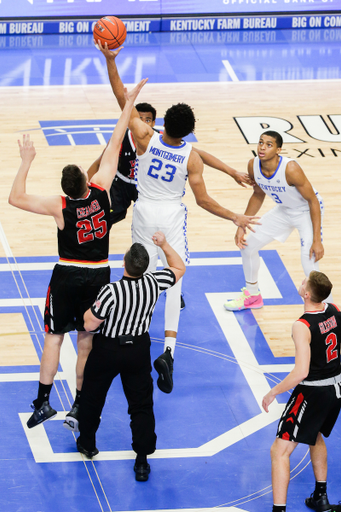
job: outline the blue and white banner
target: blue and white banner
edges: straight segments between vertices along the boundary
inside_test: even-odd
[[[164,32],[193,32],[253,30],[286,29],[335,28],[341,28],[341,13],[337,14],[276,16],[230,16],[208,17],[158,18],[122,19],[126,26],[128,34],[137,33]],[[0,21],[0,35],[71,34],[91,34],[97,19],[70,19],[68,20],[32,20],[26,21],[20,20]]]
[[[129,16],[167,15],[208,14],[264,13],[314,12],[341,11],[341,0],[209,0],[185,0],[143,0],[96,0],[0,0],[0,18],[51,17],[65,17],[88,16],[100,17],[106,15]]]

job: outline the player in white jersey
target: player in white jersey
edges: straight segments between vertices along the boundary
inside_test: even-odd
[[[155,231],[162,230],[169,242],[186,263],[187,246],[186,225],[187,211],[182,199],[187,178],[198,205],[215,215],[232,221],[244,231],[248,228],[253,230],[252,224],[257,224],[257,218],[233,213],[220,205],[208,195],[203,177],[203,162],[199,155],[183,138],[194,130],[195,120],[193,111],[188,105],[180,103],[168,109],[164,118],[164,134],[157,134],[141,120],[136,110],[132,113],[129,126],[136,144],[137,160],[137,185],[139,196],[134,206],[132,232],[133,242],[141,242],[148,251],[150,259],[149,271],[155,271],[158,257],[158,249],[153,243],[151,237]],[[165,314],[165,352],[153,363],[159,374],[158,385],[161,390],[167,393],[171,392],[173,385],[173,359],[179,320],[180,310],[181,279],[175,286],[167,291]],[[123,85],[117,70],[115,59],[120,50],[110,51],[98,44],[106,58],[110,83],[122,109],[124,105],[122,98]],[[160,256],[164,264],[168,266],[161,250]]]
[[[253,232],[245,240],[245,232],[238,229],[235,236],[235,243],[241,250],[242,259],[246,285],[242,290],[242,294],[235,299],[227,301],[223,306],[229,311],[237,311],[247,309],[257,309],[263,307],[263,300],[258,287],[258,275],[260,264],[259,250],[269,243],[274,240],[284,242],[295,228],[299,231],[301,243],[301,261],[305,275],[308,276],[312,270],[318,270],[318,261],[323,257],[324,251],[322,243],[322,226],[323,204],[322,199],[312,186],[297,162],[293,160],[280,155],[283,142],[281,135],[273,131],[266,131],[261,135],[257,149],[258,157],[250,160],[248,164],[248,174],[255,182],[254,191],[245,210],[245,215],[256,215],[262,205],[266,194],[277,204],[261,218],[261,225],[256,226]]]

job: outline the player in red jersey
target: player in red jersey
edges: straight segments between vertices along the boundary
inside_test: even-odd
[[[341,380],[340,357],[341,329],[341,311],[337,306],[323,302],[330,293],[333,286],[326,275],[318,271],[312,271],[299,287],[299,293],[304,301],[304,314],[293,324],[292,335],[295,345],[295,366],[289,375],[272,389],[263,399],[262,406],[266,412],[276,396],[295,387],[279,422],[276,439],[271,448],[273,500],[273,512],[285,512],[288,486],[290,478],[290,455],[299,443],[309,445],[312,465],[316,481],[314,492],[305,501],[306,506],[318,512],[341,512],[341,506],[329,504],[326,487],[327,471],[327,449],[322,435],[328,438],[340,413],[341,403]]]
[[[49,397],[58,367],[61,346],[66,332],[76,329],[78,333],[77,340],[78,355],[76,367],[76,399],[71,410],[66,417],[65,426],[71,430],[78,431],[78,405],[83,379],[84,366],[92,345],[92,334],[85,331],[83,324],[83,314],[93,303],[101,287],[110,281],[110,269],[108,261],[109,242],[110,188],[116,172],[120,146],[126,130],[135,99],[147,80],[142,80],[130,93],[126,92],[126,106],[117,124],[101,161],[99,170],[89,184],[87,174],[80,166],[68,165],[63,170],[61,184],[66,197],[58,196],[39,196],[26,193],[26,183],[28,172],[36,153],[29,136],[23,136],[23,142],[18,141],[22,161],[10,192],[9,203],[21,209],[34,213],[53,216],[58,228],[58,241],[59,261],[54,268],[47,294],[45,312],[45,337],[43,354],[41,360],[38,396],[31,406],[34,410],[26,425],[31,428],[55,416],[57,412],[50,406]]]

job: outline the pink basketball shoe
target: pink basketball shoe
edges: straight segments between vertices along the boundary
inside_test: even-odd
[[[242,294],[237,298],[232,300],[228,300],[224,305],[224,308],[229,311],[238,311],[246,309],[259,309],[263,307],[263,301],[260,291],[257,295],[252,295],[248,292],[245,286],[242,290]]]

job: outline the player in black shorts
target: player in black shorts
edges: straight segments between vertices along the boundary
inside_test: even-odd
[[[341,512],[341,506],[329,504],[327,493],[327,449],[322,435],[328,438],[340,413],[341,403],[340,344],[341,340],[341,311],[337,306],[323,302],[330,294],[332,285],[326,275],[317,271],[312,271],[299,288],[299,293],[304,301],[304,314],[293,324],[292,335],[295,345],[295,366],[291,373],[280,383],[275,386],[263,399],[262,406],[266,412],[277,395],[295,388],[279,422],[276,439],[271,448],[273,500],[273,512],[285,512],[288,486],[290,478],[290,456],[299,442],[310,446],[310,456],[316,481],[314,492],[305,501],[306,506],[318,512]]]
[[[89,184],[87,174],[80,166],[68,165],[63,169],[61,185],[67,197],[30,195],[26,193],[26,180],[31,164],[35,157],[35,149],[28,135],[23,137],[23,143],[19,142],[20,154],[22,161],[14,181],[9,198],[9,203],[21,209],[35,213],[53,216],[58,228],[58,241],[59,261],[54,269],[48,290],[45,309],[45,337],[43,354],[41,360],[38,396],[32,405],[34,411],[27,423],[29,429],[55,416],[57,412],[49,405],[49,397],[58,368],[60,351],[65,333],[75,329],[78,331],[77,341],[78,355],[76,368],[77,384],[76,400],[65,421],[65,426],[73,431],[78,431],[78,406],[83,379],[84,366],[92,345],[92,334],[85,331],[83,324],[83,314],[93,302],[102,286],[110,281],[110,268],[108,264],[110,200],[109,191],[116,172],[120,146],[126,130],[135,99],[146,81],[142,80],[130,93],[126,92],[127,106],[123,111],[104,154],[98,171]]]

